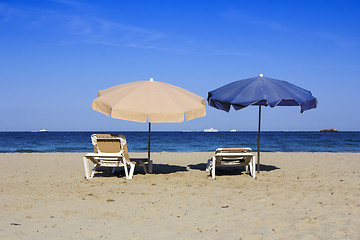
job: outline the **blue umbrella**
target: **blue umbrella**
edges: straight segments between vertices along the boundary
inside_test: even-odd
[[[305,111],[317,107],[317,99],[312,96],[311,92],[285,81],[264,77],[261,73],[259,77],[250,78],[233,82],[224,86],[209,92],[207,100],[209,105],[218,109],[229,112],[231,105],[235,110],[239,110],[248,106],[255,105],[259,105],[259,113],[258,136],[257,142],[258,144],[258,165],[257,169],[259,173],[260,159],[260,133],[261,111],[261,106],[268,106],[272,107],[279,106],[301,106],[301,113]]]

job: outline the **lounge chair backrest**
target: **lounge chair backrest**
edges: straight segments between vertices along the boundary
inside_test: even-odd
[[[230,153],[245,152],[250,152],[253,150],[250,148],[220,148],[216,150],[215,154],[220,152],[225,153]]]
[[[99,153],[118,153],[122,151],[124,143],[125,142],[126,145],[126,140],[123,140],[122,137],[126,138],[122,135],[118,134],[93,134],[91,137],[94,150],[94,152]]]
[[[124,158],[125,158],[129,163],[130,159],[128,151],[127,143],[126,139],[124,135],[121,135],[121,141],[123,145],[122,146]]]
[[[232,162],[234,161],[240,163],[238,164],[243,164],[245,165],[249,163],[251,159],[251,156],[247,157],[242,157],[244,156],[238,157],[236,155],[232,156],[231,155],[227,156],[219,156],[216,154],[223,153],[245,153],[253,151],[250,149],[252,148],[220,148],[216,150],[215,155],[215,161],[216,165],[222,165],[222,163],[227,162]]]

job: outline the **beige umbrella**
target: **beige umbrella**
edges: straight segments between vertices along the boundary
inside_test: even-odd
[[[163,82],[154,81],[151,77],[149,81],[138,81],[123,84],[102,90],[98,91],[98,97],[92,102],[92,108],[110,117],[139,122],[149,122],[148,160],[150,160],[150,137],[151,123],[170,122],[183,122],[185,117],[186,121],[206,115],[205,104],[204,98],[197,95],[182,88]]]

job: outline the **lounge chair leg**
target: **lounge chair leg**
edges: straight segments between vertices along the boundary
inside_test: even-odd
[[[87,157],[85,157],[83,158],[84,164],[85,174],[85,178],[88,179],[90,178],[90,174],[89,163],[89,159],[88,161]]]
[[[151,160],[149,160],[148,165],[148,171],[151,175],[152,174],[153,168],[153,161]]]
[[[256,159],[255,161],[255,156],[253,156],[251,161],[250,162],[250,172],[252,177],[255,178],[256,178],[256,172],[255,165]]]
[[[93,178],[95,173],[95,171],[98,166],[98,164],[95,164],[92,170],[92,172],[90,178]]]
[[[206,171],[210,171],[210,167],[212,159],[208,159],[207,166],[206,167]]]
[[[141,164],[146,175],[148,172],[144,163]]]
[[[124,170],[126,179],[130,179],[128,177],[128,170],[127,166],[128,162],[126,162],[125,158],[123,158]]]
[[[127,179],[132,179],[135,167],[135,164],[131,163],[129,163],[130,167],[130,171],[128,177],[127,175]]]
[[[211,167],[211,171],[212,179],[215,179],[215,157],[213,157],[212,160]]]
[[[107,170],[109,175],[113,175],[113,170],[112,169],[114,168],[111,168],[107,167]]]

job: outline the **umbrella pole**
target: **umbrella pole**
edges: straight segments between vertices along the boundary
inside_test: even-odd
[[[148,166],[150,162],[150,139],[151,133],[150,135],[151,131],[151,122],[149,122],[148,138]]]
[[[258,150],[257,155],[258,162],[257,165],[257,171],[259,174],[260,168],[260,133],[261,117],[261,105],[259,105],[259,114],[258,129],[258,134],[257,145],[258,143],[257,152]]]

